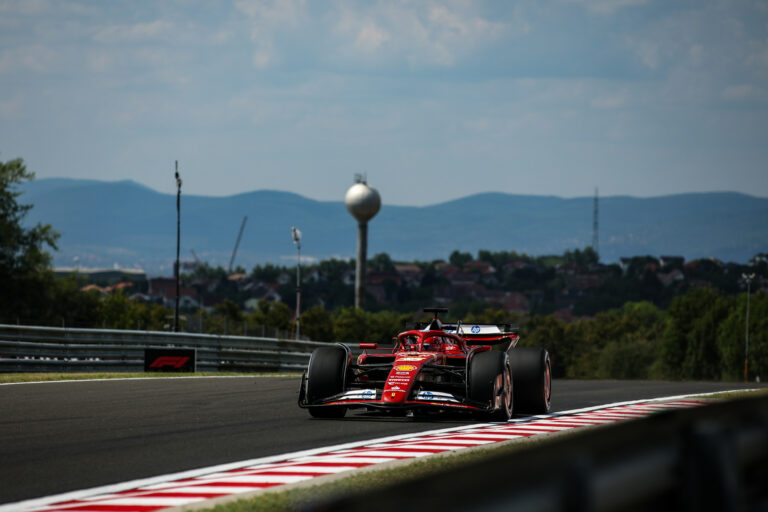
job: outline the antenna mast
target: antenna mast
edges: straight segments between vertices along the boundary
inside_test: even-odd
[[[598,215],[598,206],[599,200],[598,193],[598,189],[596,186],[595,191],[593,213],[593,227],[592,244],[592,248],[598,256],[598,262],[599,260],[599,238]]]

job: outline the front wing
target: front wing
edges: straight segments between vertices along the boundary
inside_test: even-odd
[[[494,411],[489,404],[474,402],[463,397],[443,391],[420,390],[412,393],[409,399],[395,403],[383,401],[383,388],[352,388],[309,404],[306,398],[306,373],[303,373],[300,387],[298,405],[302,408],[308,408],[339,407],[378,410],[394,412],[401,412],[409,410],[450,410],[471,413],[486,413]]]

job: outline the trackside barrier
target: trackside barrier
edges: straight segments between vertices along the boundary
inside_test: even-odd
[[[299,371],[305,369],[312,351],[316,348],[327,344],[319,342],[250,337],[143,331],[80,329],[8,325],[0,324],[0,372],[47,372],[144,371],[145,349],[183,348],[196,350],[196,370],[213,372],[222,371]]]
[[[576,512],[643,511],[768,511],[768,395],[760,397],[659,413],[643,419],[623,422],[616,425],[575,432],[539,447],[524,448],[510,453],[492,456],[468,465],[371,491],[312,505],[306,509],[315,512],[360,510],[362,503],[367,512],[400,510],[503,511],[572,511]]]

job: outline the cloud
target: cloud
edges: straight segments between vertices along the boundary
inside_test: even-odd
[[[255,44],[252,61],[254,66],[258,69],[264,69],[271,65],[278,57],[274,43],[275,36],[280,30],[286,27],[297,27],[305,18],[305,0],[242,0],[235,3],[236,9],[245,16],[250,26],[250,38]]]
[[[763,102],[768,100],[768,91],[759,87],[754,86],[750,84],[741,84],[737,85],[730,85],[725,88],[722,93],[723,99],[735,102],[746,101],[755,102]]]
[[[626,103],[626,94],[622,92],[620,93],[598,96],[591,101],[591,106],[600,109],[614,109],[623,107]]]
[[[511,31],[511,24],[489,20],[473,11],[473,4],[432,2],[402,3],[385,2],[355,9],[341,3],[338,11],[331,13],[330,17],[336,20],[333,31],[338,37],[338,49],[340,54],[352,61],[369,58],[374,52],[382,59],[392,62],[406,61],[413,65],[424,65],[442,67],[451,67],[478,49],[498,39]],[[527,26],[521,23],[520,32],[527,30]]]
[[[94,40],[103,43],[111,44],[122,43],[143,42],[157,39],[161,37],[169,37],[174,30],[174,25],[169,22],[161,20],[146,22],[129,25],[114,25],[103,28],[97,31],[94,35]]]
[[[570,3],[579,4],[591,12],[603,15],[611,15],[621,9],[643,5],[647,3],[647,0],[566,0]]]
[[[0,117],[5,118],[14,117],[23,110],[25,104],[26,94],[22,92],[17,92],[13,97],[7,100],[0,100]]]
[[[7,73],[22,70],[44,73],[51,70],[51,67],[57,62],[57,53],[52,49],[43,45],[37,44],[36,45],[24,46],[3,51],[0,55],[0,73]]]

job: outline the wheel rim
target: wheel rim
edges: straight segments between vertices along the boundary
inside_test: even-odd
[[[512,388],[511,373],[508,367],[505,367],[504,382],[505,390],[504,397],[506,412],[506,417],[511,417],[513,408],[512,399]]]
[[[505,367],[503,374],[499,375],[496,379],[494,387],[494,407],[499,411],[503,412],[506,418],[512,417],[512,392],[511,373],[508,367]]]

